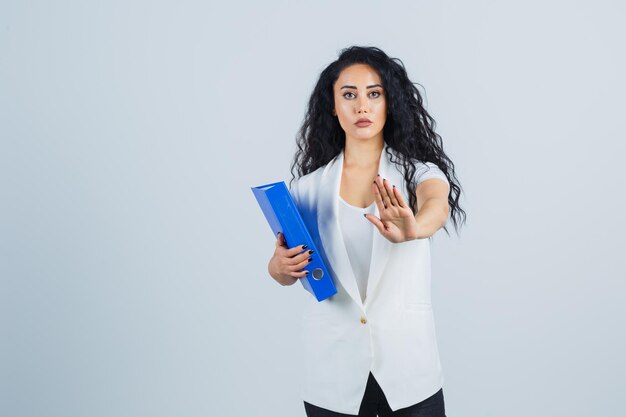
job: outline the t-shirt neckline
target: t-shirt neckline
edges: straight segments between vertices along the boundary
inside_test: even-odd
[[[355,206],[347,202],[339,195],[339,199],[346,205],[351,208],[356,209],[360,211],[366,211],[375,205],[376,201],[373,201],[369,206],[365,207],[361,207]]]

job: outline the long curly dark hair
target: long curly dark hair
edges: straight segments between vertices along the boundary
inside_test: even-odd
[[[328,65],[321,73],[309,100],[304,121],[297,135],[297,149],[291,168],[292,179],[290,183],[295,179],[294,167],[299,177],[308,174],[325,165],[341,152],[345,145],[345,134],[338,121],[331,113],[334,103],[333,85],[344,68],[354,64],[366,64],[374,68],[380,76],[387,101],[388,114],[383,129],[384,142],[398,154],[400,160],[391,160],[397,165],[402,166],[411,208],[413,213],[417,213],[417,204],[413,180],[416,170],[413,160],[434,163],[444,172],[450,184],[448,199],[450,210],[450,216],[458,235],[458,225],[465,222],[466,214],[459,205],[461,188],[454,172],[454,164],[443,151],[441,136],[435,132],[436,123],[423,106],[422,97],[413,82],[410,81],[403,63],[399,58],[392,58],[377,47],[352,46],[342,50],[337,60]],[[445,231],[449,236],[448,227],[444,226]]]

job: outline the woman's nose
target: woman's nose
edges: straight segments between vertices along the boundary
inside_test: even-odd
[[[367,99],[363,98],[359,98],[357,104],[357,111],[358,113],[367,112],[368,110],[368,104]]]

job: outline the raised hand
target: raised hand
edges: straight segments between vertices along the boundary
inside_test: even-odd
[[[372,214],[366,214],[365,216],[370,222],[376,226],[380,233],[391,242],[396,243],[412,240],[417,238],[417,226],[415,216],[410,208],[405,202],[399,189],[380,176],[377,176],[372,185],[378,210],[381,217],[379,218]]]

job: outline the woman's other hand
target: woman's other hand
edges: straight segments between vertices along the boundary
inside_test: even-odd
[[[308,247],[305,245],[299,245],[289,249],[286,245],[283,233],[279,232],[277,238],[275,246],[275,251],[268,265],[268,271],[271,277],[282,285],[293,285],[299,278],[307,276],[308,271],[302,271],[303,268],[309,264],[313,250],[303,251]]]

